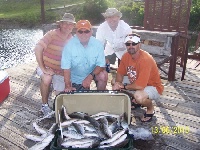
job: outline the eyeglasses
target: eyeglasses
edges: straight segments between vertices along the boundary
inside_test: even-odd
[[[90,32],[90,30],[87,30],[83,31],[79,30],[78,33],[81,34],[86,33],[86,34]]]
[[[131,43],[125,43],[126,46],[130,46],[130,45],[134,46],[138,44],[139,43],[135,43],[133,42]]]

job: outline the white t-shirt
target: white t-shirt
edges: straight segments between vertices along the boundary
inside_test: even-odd
[[[103,44],[107,44],[105,46],[105,51],[104,49],[105,56],[110,55],[114,53],[115,53],[118,58],[121,59],[122,55],[126,52],[126,47],[124,43],[125,36],[128,34],[132,33],[132,30],[130,26],[122,20],[120,20],[117,27],[115,31],[112,30],[106,21],[101,24],[100,25],[97,30],[96,34],[96,38],[102,42]]]

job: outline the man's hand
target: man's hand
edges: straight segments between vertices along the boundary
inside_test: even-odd
[[[120,90],[124,88],[124,85],[123,84],[119,82],[115,82],[113,86],[112,85],[112,90]]]
[[[86,88],[90,89],[90,85],[93,79],[93,77],[90,73],[83,81],[82,84],[84,88]]]
[[[75,91],[77,89],[73,87],[67,87],[67,89],[66,87],[64,91],[67,92]]]
[[[46,69],[42,70],[44,74],[46,74],[51,75],[51,76],[55,74],[53,70],[49,68],[44,68]]]

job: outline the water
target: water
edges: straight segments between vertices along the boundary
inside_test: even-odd
[[[15,66],[22,63],[25,63],[36,58],[34,54],[33,49],[38,41],[42,38],[43,34],[43,31],[40,29],[0,29],[0,70]]]

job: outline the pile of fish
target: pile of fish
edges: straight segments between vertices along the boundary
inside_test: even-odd
[[[126,122],[124,118],[124,114],[121,115],[111,114],[107,112],[100,112],[94,115],[88,115],[87,113],[79,112],[74,112],[70,114],[68,114],[66,109],[63,105],[59,112],[58,113],[59,122],[59,126],[61,133],[58,137],[56,142],[59,147],[70,148],[120,148],[125,146],[129,141],[128,135],[129,127],[128,123]]]
[[[49,145],[52,140],[53,139],[58,128],[58,124],[54,123],[49,130],[39,127],[35,121],[33,124],[33,126],[35,129],[40,135],[41,136],[35,135],[26,134],[25,137],[30,140],[32,140],[37,142],[39,143],[37,143],[30,148],[28,149],[31,150],[42,150]]]

